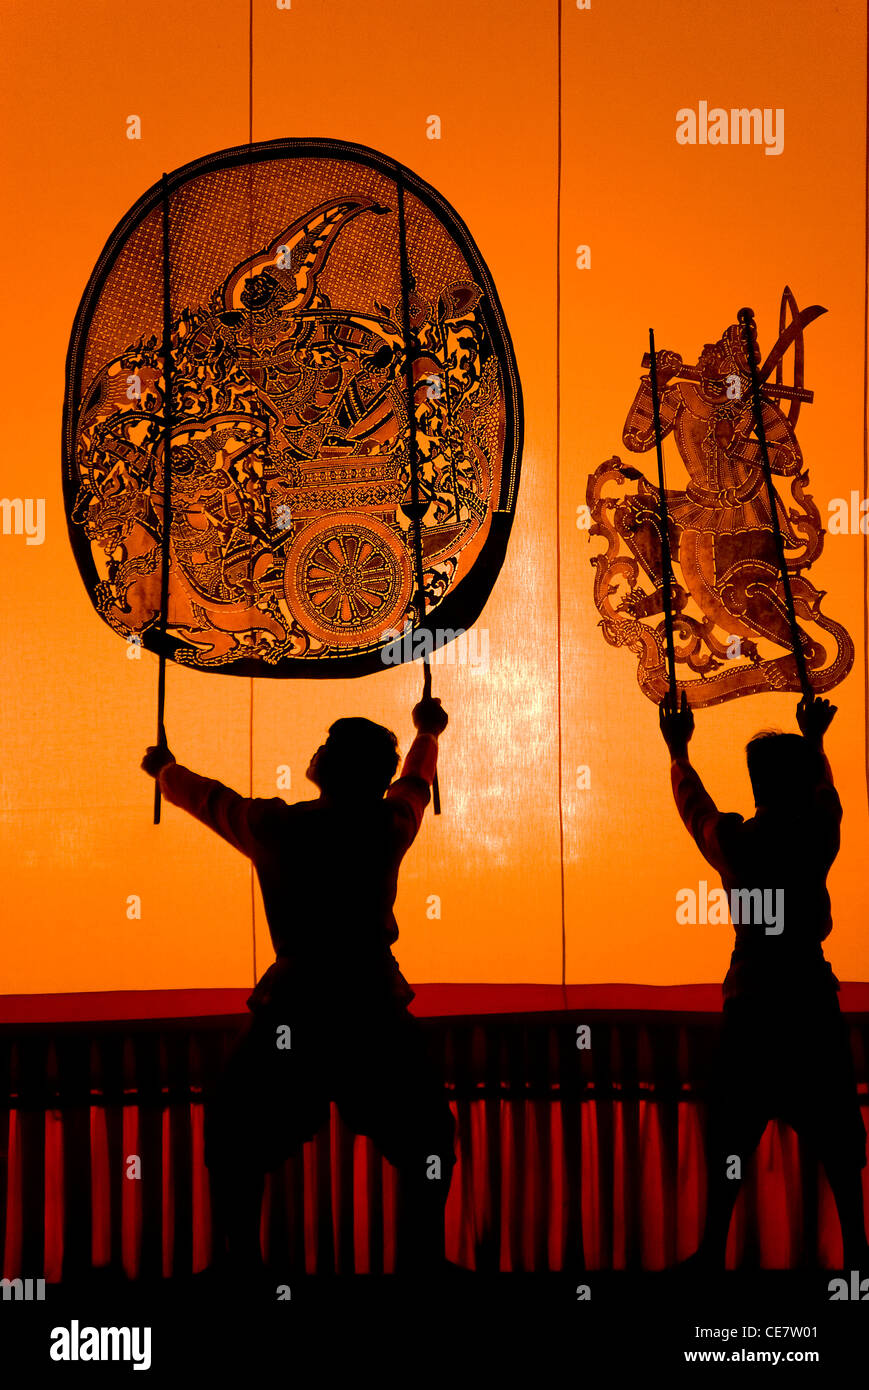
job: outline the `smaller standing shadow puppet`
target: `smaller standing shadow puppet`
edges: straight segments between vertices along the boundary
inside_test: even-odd
[[[593,557],[594,595],[605,639],[615,647],[626,646],[639,657],[638,682],[646,696],[658,704],[668,690],[665,609],[671,608],[677,689],[685,691],[691,707],[709,706],[756,692],[801,690],[803,667],[814,692],[829,691],[846,676],[854,660],[853,642],[844,627],[821,612],[823,595],[805,573],[822,552],[824,532],[818,510],[806,489],[809,478],[795,432],[800,407],[814,398],[803,386],[804,328],[826,310],[816,305],[801,311],[787,286],[782,295],[778,340],[762,367],[754,322],[748,328],[755,361],[750,363],[743,324],[728,325],[718,342],[706,343],[695,367],[686,366],[677,352],[659,351],[655,356],[661,439],[672,433],[688,477],[687,488],[663,492],[672,567],[667,605],[661,490],[616,456],[600,465],[587,481],[588,534],[606,538],[606,551]],[[651,374],[643,378],[624,425],[623,442],[633,452],[646,452],[656,446]],[[790,481],[791,505],[786,507],[776,487],[764,475],[764,446],[771,474]],[[789,600],[777,546],[777,520],[796,623],[788,616]],[[794,385],[782,383],[783,359],[794,348]],[[764,444],[758,436],[752,376],[757,375]],[[795,656],[794,625],[799,633],[800,657]]]

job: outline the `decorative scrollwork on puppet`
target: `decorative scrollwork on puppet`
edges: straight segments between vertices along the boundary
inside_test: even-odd
[[[656,353],[661,437],[672,433],[689,482],[685,488],[664,491],[673,580],[669,589],[678,685],[696,708],[760,691],[799,690],[801,686],[752,403],[751,367],[741,325],[732,324],[717,342],[706,344],[695,367],[685,367],[678,353]],[[809,479],[794,429],[800,405],[813,399],[803,387],[803,329],[824,310],[816,305],[800,313],[790,289],[784,289],[778,342],[760,371],[762,420],[771,474],[791,482],[791,506],[772,489],[805,667],[812,688],[819,693],[833,688],[848,674],[854,659],[854,645],[845,628],[822,612],[821,593],[804,573],[822,552],[824,534],[819,512],[806,489]],[[615,457],[600,465],[588,481],[589,535],[604,537],[607,550],[594,556],[594,595],[605,640],[615,647],[627,646],[638,658],[639,687],[657,704],[668,690],[664,619],[665,600],[660,490],[641,473]],[[634,453],[656,447],[651,379],[643,378],[626,420],[622,441]],[[790,346],[795,348],[795,381],[792,387],[781,384],[781,360]]]
[[[247,675],[356,675],[379,668],[381,648],[407,623],[457,631],[475,622],[503,560],[516,500],[521,446],[521,394],[509,336],[490,275],[465,226],[439,195],[406,170],[408,259],[412,274],[408,300],[418,477],[413,495],[394,164],[375,152],[341,142],[288,140],[221,152],[171,175],[171,382],[169,596],[164,654],[191,666]],[[158,190],[150,190],[112,234],[81,303],[70,346],[65,431],[65,496],[74,551],[96,609],[115,631],[160,651],[164,425]],[[418,522],[423,574],[423,602],[412,579]]]

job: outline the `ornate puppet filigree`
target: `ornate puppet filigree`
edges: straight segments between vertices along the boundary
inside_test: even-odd
[[[413,508],[394,174],[385,158],[338,142],[283,141],[204,159],[173,176],[171,517],[167,654],[191,666],[248,674],[356,674],[378,668],[380,650],[406,625],[471,626],[485,601],[502,560],[516,499],[522,407],[512,349],[488,272],[462,223],[427,186],[407,175],[411,329],[419,501]],[[135,208],[110,241],[80,309],[70,353],[67,423],[67,502],[76,553],[98,611],[116,631],[157,649],[163,509],[163,389],[157,256],[152,255],[160,209]],[[425,597],[420,613],[413,575],[414,515],[419,517]],[[148,335],[129,331],[143,321],[153,325]]]
[[[687,488],[665,492],[674,581],[671,589],[678,684],[695,707],[710,705],[758,691],[801,689],[752,409],[750,364],[741,327],[731,324],[716,343],[706,344],[695,367],[685,369],[679,354],[658,352],[661,435],[672,434],[688,477]],[[639,657],[638,681],[646,696],[658,703],[667,691],[660,493],[641,473],[615,457],[601,465],[589,479],[587,493],[591,535],[606,538],[606,552],[594,556],[595,598],[605,639],[613,646],[626,646]],[[822,310],[816,305],[800,314],[788,288],[783,296],[780,339],[761,371],[763,421],[772,475],[790,480],[792,505],[786,507],[776,489],[775,502],[802,646],[811,685],[819,693],[830,689],[846,676],[854,660],[854,645],[844,628],[821,611],[822,597],[805,573],[822,552],[824,532],[817,507],[806,490],[809,479],[794,429],[801,401],[812,399],[802,388],[802,329]],[[643,378],[624,427],[623,443],[635,453],[655,447],[650,377]],[[781,359],[792,344],[796,352],[796,380],[793,388],[781,387]],[[787,413],[771,397],[791,399]],[[776,382],[766,381],[775,366]]]

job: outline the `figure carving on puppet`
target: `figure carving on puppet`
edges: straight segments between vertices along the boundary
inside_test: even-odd
[[[395,632],[431,624],[444,633],[473,625],[499,570],[515,505],[521,445],[521,399],[509,336],[488,272],[467,232],[433,191],[411,178],[406,287],[400,275],[396,168],[377,153],[333,142],[279,141],[235,155],[210,157],[171,175],[166,196],[171,279],[169,336],[172,383],[168,592],[165,640],[160,634],[166,431],[161,341],[140,325],[154,322],[162,306],[151,270],[161,205],[132,210],[112,236],[78,311],[68,369],[65,496],[73,546],[96,610],[115,631],[190,667],[237,675],[357,675],[380,670]],[[243,171],[258,181],[255,215],[237,197]],[[214,210],[217,193],[234,209],[229,219]],[[411,381],[405,377],[405,338],[410,346]]]
[[[656,355],[662,439],[672,433],[689,480],[686,489],[664,491],[674,580],[671,588],[678,683],[694,706],[705,706],[761,690],[798,690],[800,686],[752,404],[751,372],[742,326],[733,323],[716,343],[706,343],[695,367],[684,368],[680,354],[661,350]],[[607,552],[594,557],[596,601],[605,638],[612,646],[626,645],[639,656],[638,680],[646,696],[658,703],[668,689],[664,649],[664,624],[655,620],[664,610],[660,491],[637,470],[614,458],[601,465],[588,481],[587,503],[591,519],[590,534],[607,538]],[[821,554],[824,536],[819,511],[805,489],[809,479],[794,427],[799,402],[812,394],[784,387],[778,394],[792,396],[789,415],[772,399],[777,387],[761,377],[761,406],[771,474],[790,480],[792,505],[786,508],[776,488],[775,503],[806,666],[815,691],[828,690],[844,678],[854,659],[854,647],[846,630],[821,612],[822,594],[803,573]],[[633,453],[655,448],[651,378],[643,378],[625,422],[623,441]],[[798,366],[802,370],[802,328],[818,307],[799,315],[789,290],[783,303],[792,309],[793,321],[768,362],[776,365],[790,343],[799,343]],[[612,493],[631,481],[636,491]],[[761,360],[752,325],[755,364]],[[833,638],[833,652],[822,636],[824,631]]]

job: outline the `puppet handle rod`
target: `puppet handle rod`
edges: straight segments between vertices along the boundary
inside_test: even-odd
[[[163,378],[164,384],[163,407],[164,435],[163,464],[163,504],[161,557],[160,638],[158,657],[157,734],[159,747],[167,747],[164,723],[166,676],[166,644],[169,590],[169,559],[171,516],[171,457],[172,401],[171,316],[171,286],[169,248],[169,205],[168,176],[164,171],[162,179],[163,321]],[[155,779],[153,824],[159,825],[161,817],[161,792],[159,777]]]
[[[424,660],[423,687],[423,699],[431,699],[432,689],[431,670],[427,656]],[[433,809],[435,815],[441,815],[439,787],[437,768],[435,770],[432,787]]]
[[[752,308],[742,308],[736,316],[743,329],[752,385],[752,402],[755,424],[755,432],[760,446],[762,467],[767,490],[772,527],[793,647],[793,652],[803,695],[810,697],[814,694],[810,683],[797,621],[777,509],[778,497],[773,484],[763,417],[761,390],[752,338],[754,326],[754,316]]]
[[[402,167],[396,164],[396,177],[398,208],[400,277],[402,292],[402,332],[404,347],[404,366],[409,435],[409,457],[411,492],[412,532],[414,544],[417,618],[417,625],[422,626],[425,621],[424,578],[423,573],[415,403],[412,350],[413,344],[410,321],[409,295],[410,289],[410,273],[407,249],[404,186]],[[432,787],[433,808],[436,815],[441,814],[438,776],[436,769]],[[431,672],[427,656],[424,660],[424,697],[431,697]]]
[[[763,382],[761,388],[764,394],[789,400],[795,400],[809,404],[813,403],[814,393],[810,390],[789,386],[775,382]],[[675,373],[674,380],[683,379],[691,381],[700,381],[705,379],[700,370],[696,367],[684,365]],[[642,359],[641,366],[647,369],[650,365],[650,354],[645,354]]]
[[[672,567],[664,473],[658,387],[656,371],[656,357],[654,331],[649,329],[650,344],[649,363],[658,470],[659,496],[659,521],[661,533],[662,567],[662,595],[664,611],[666,649],[670,696],[675,697],[677,690],[673,628],[672,581]]]

